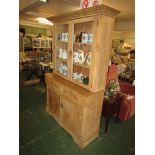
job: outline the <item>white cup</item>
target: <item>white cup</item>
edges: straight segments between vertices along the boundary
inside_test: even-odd
[[[77,74],[77,80],[81,82],[82,82],[82,78],[83,74],[82,73],[78,73],[80,74]]]
[[[68,33],[65,33],[64,36],[64,41],[68,42]]]
[[[61,41],[65,41],[65,33],[62,33],[61,39],[63,40]]]
[[[67,50],[64,49],[62,53],[62,57],[63,59],[67,59]]]
[[[93,34],[88,34],[88,43],[92,43],[93,41]]]
[[[61,58],[63,57],[63,49],[61,48],[59,48],[59,53],[58,57]]]
[[[84,33],[82,33],[82,43],[87,43],[88,41],[88,34]]]
[[[79,75],[75,72],[73,74],[72,72],[72,77],[75,81],[77,79],[77,75]]]

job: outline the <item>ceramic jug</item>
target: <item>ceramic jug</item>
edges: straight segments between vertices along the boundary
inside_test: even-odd
[[[79,52],[74,52],[73,57],[73,62],[75,63],[79,62],[78,61]]]
[[[78,55],[78,62],[79,64],[83,64],[85,60],[85,58],[84,51],[80,50],[78,50],[79,54]]]

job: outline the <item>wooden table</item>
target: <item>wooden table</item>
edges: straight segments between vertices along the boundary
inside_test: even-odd
[[[22,63],[25,68],[25,70],[28,70],[30,72],[27,76],[27,77],[24,82],[24,85],[28,85],[35,84],[41,81],[42,82],[44,82],[44,77],[45,73],[49,73],[52,72],[52,69],[50,69],[49,65],[48,68],[42,67],[42,66],[39,62],[35,61],[27,61],[29,62],[24,62]],[[37,77],[35,78],[37,79],[32,79],[33,76]]]
[[[105,125],[105,132],[106,134],[110,123],[111,116],[112,117],[115,113],[116,115],[116,120],[117,120],[119,115],[121,103],[123,96],[120,94],[115,95],[117,96],[113,96],[107,99],[107,98],[104,99],[102,113],[104,117],[105,115],[106,120]]]

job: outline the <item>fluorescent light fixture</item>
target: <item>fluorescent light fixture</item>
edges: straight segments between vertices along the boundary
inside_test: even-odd
[[[39,21],[37,22],[48,25],[53,25],[53,23],[45,18],[40,17],[36,19]]]
[[[47,0],[39,0],[43,2],[47,2]]]

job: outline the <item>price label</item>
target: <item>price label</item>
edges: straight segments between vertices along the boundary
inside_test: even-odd
[[[93,6],[97,6],[98,4],[98,0],[94,0],[93,5]]]
[[[82,3],[82,8],[87,8],[88,6],[88,0],[84,0]]]

